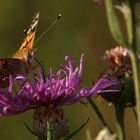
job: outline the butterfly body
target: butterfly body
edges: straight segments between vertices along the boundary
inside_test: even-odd
[[[26,36],[18,51],[14,54],[12,58],[6,58],[0,59],[0,87],[6,87],[8,84],[8,80],[5,80],[7,76],[8,78],[11,74],[13,78],[14,77],[20,74],[22,75],[26,75],[31,71],[32,67],[32,60],[34,56],[34,50],[33,46],[35,35],[36,30],[38,22],[39,17],[39,13],[37,13],[33,20],[31,25],[29,29],[26,33]]]

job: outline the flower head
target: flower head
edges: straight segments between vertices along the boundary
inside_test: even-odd
[[[59,70],[55,74],[51,69],[47,77],[44,73],[44,71],[34,75],[31,81],[26,77],[21,75],[14,78],[11,76],[8,77],[9,82],[9,86],[7,89],[0,87],[0,116],[8,116],[22,113],[30,109],[34,109],[33,122],[33,132],[38,136],[42,136],[47,139],[49,129],[51,128],[51,133],[54,139],[58,139],[67,135],[69,131],[69,128],[67,118],[65,118],[62,106],[75,103],[79,101],[83,98],[90,97],[95,94],[107,92],[112,92],[117,91],[109,89],[109,87],[116,84],[118,82],[115,80],[110,80],[104,76],[99,79],[95,85],[90,88],[84,87],[81,86],[83,69],[84,56],[82,55],[80,60],[80,64],[75,68],[73,65],[74,61],[68,56],[65,57],[65,61],[69,64],[67,65],[61,65]],[[18,90],[13,90],[18,87]]]
[[[110,69],[113,71],[116,69],[118,69],[118,73],[120,70],[120,73],[123,73],[132,71],[131,65],[130,54],[130,53],[127,49],[120,46],[118,46],[114,48],[106,51],[105,53],[104,60],[106,61],[109,68]]]
[[[83,64],[84,56],[82,55],[80,60],[80,64],[75,69],[73,65],[73,61],[70,57],[66,56],[65,59],[67,61],[68,65],[61,65],[60,69],[55,73],[51,71],[50,72],[47,76],[39,72],[39,76],[35,75],[34,76],[34,80],[32,81],[23,76],[17,76],[17,77],[13,79],[11,75],[9,78],[9,87],[8,89],[0,88],[0,103],[1,107],[0,111],[0,115],[11,115],[18,114],[30,109],[39,107],[40,106],[47,106],[45,107],[51,106],[56,107],[60,106],[60,107],[66,104],[72,104],[76,102],[81,100],[81,98],[90,97],[95,94],[107,92],[111,92],[114,90],[110,90],[107,88],[115,84],[116,84],[116,80],[110,80],[104,76],[98,80],[96,84],[91,88],[83,87],[81,87],[81,79],[83,71]],[[18,81],[23,82],[19,87],[21,88],[17,92],[13,93],[13,87],[17,85]]]
[[[122,104],[125,106],[134,106],[135,104],[134,89],[133,84],[133,78],[131,62],[130,57],[130,53],[127,49],[120,46],[116,47],[106,51],[105,54],[104,59],[107,63],[107,67],[105,73],[107,77],[118,79],[119,82],[118,83],[115,87],[115,89],[121,90],[119,91],[121,92],[112,94],[110,93],[102,94],[101,96],[111,102],[115,104],[121,103]]]

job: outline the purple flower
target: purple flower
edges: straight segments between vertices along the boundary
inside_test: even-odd
[[[81,87],[81,78],[83,71],[83,64],[84,56],[82,55],[80,60],[80,64],[75,69],[73,65],[73,61],[70,57],[66,56],[64,61],[67,61],[68,65],[61,65],[60,69],[55,73],[51,71],[50,72],[47,76],[39,72],[39,76],[35,75],[34,76],[34,80],[28,80],[26,77],[22,76],[17,76],[17,77],[13,79],[11,75],[9,78],[9,87],[8,89],[0,88],[0,115],[5,116],[11,115],[18,114],[30,109],[36,108],[41,106],[45,107],[46,106],[60,107],[67,104],[71,104],[75,103],[79,101],[83,98],[90,97],[95,94],[103,93],[108,92],[115,92],[115,90],[112,90],[108,88],[116,84],[118,82],[115,80],[110,80],[108,79],[104,76],[97,81],[95,85],[91,88],[83,87]],[[14,87],[18,87],[17,86],[20,88],[16,91],[14,91]]]

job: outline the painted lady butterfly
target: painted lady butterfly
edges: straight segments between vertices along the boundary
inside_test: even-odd
[[[37,13],[33,19],[32,23],[29,29],[26,33],[26,36],[18,51],[14,54],[12,58],[6,58],[0,59],[0,87],[7,87],[8,83],[8,80],[5,80],[5,77],[9,77],[7,76],[12,75],[14,77],[19,74],[27,75],[31,70],[32,68],[32,60],[34,55],[34,51],[33,46],[35,35],[36,30],[39,18],[39,13]]]

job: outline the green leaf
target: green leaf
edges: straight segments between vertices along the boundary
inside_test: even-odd
[[[38,135],[25,123],[24,124],[25,126],[30,133],[36,136]]]
[[[123,34],[120,26],[119,21],[115,12],[115,9],[113,5],[113,1],[111,0],[105,0],[105,4],[106,8],[107,16],[108,21],[110,30],[114,38],[118,43],[124,47],[128,47],[127,42]]]
[[[88,102],[89,102],[93,109],[96,113],[98,117],[104,126],[108,126],[107,123],[104,118],[102,114],[95,103],[94,102],[91,98],[87,98]],[[110,129],[110,131],[111,131],[111,130]]]
[[[70,134],[70,135],[65,138],[64,139],[64,140],[68,140],[72,138],[74,136],[87,124],[89,120],[89,117],[82,125]]]

